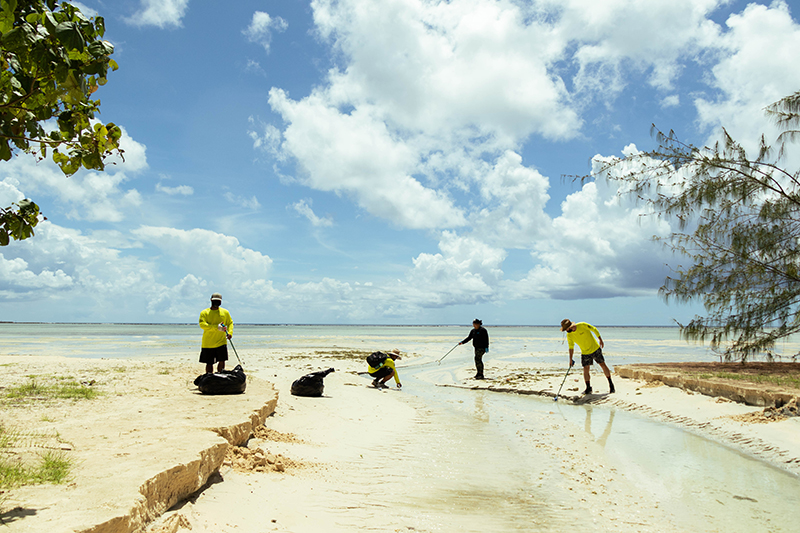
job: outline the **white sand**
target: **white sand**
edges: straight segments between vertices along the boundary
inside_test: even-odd
[[[423,357],[404,357],[399,368],[406,388],[378,391],[369,387],[361,359],[330,358],[299,347],[293,350],[247,351],[249,375],[273,382],[280,393],[276,413],[265,421],[266,430],[247,444],[285,458],[285,472],[246,472],[226,464],[210,486],[151,525],[149,531],[173,533],[191,527],[192,532],[291,531],[559,531],[578,529],[593,531],[791,531],[781,525],[800,521],[797,474],[800,461],[800,420],[792,419],[766,424],[748,424],[740,416],[760,409],[616,377],[617,394],[597,397],[594,405],[577,407],[567,404],[582,386],[582,379],[570,374],[558,403],[546,398],[519,404],[509,393],[430,387],[436,385],[508,388],[554,392],[563,379],[562,369],[523,363],[519,358],[487,359],[487,382],[472,381],[469,354],[454,354],[443,366]],[[674,433],[676,428],[719,442],[792,473],[781,482],[788,493],[775,495],[777,502],[743,491],[734,491],[702,472],[704,462],[723,469],[716,458],[706,457],[708,442],[687,437],[685,448],[673,449],[675,456],[653,457],[647,449],[622,452],[612,444],[628,431],[639,431],[656,442],[666,429]],[[164,379],[155,369],[178,369],[187,376],[200,371],[194,355],[162,361],[104,361],[107,368],[150,368],[149,376]],[[289,395],[290,383],[303,374],[332,366],[338,370],[325,379],[326,395],[322,398],[300,398]],[[668,468],[654,477],[646,461],[654,461],[684,469],[682,477],[672,477]],[[124,408],[132,412],[145,411],[154,398],[146,393]],[[53,415],[33,412],[30,416],[55,424],[69,415],[68,408]],[[97,361],[75,359],[64,364],[74,372]],[[115,496],[98,483],[97,506]],[[709,507],[687,514],[680,509],[696,500]],[[606,391],[605,379],[596,373],[593,378],[596,392]],[[763,463],[745,462],[742,469],[762,473]],[[24,520],[9,524],[8,531],[24,531]],[[106,425],[115,413],[105,412],[94,415]],[[645,423],[633,421],[623,412],[642,413]],[[700,466],[697,479],[687,478],[684,470]],[[109,457],[125,452],[109,442]],[[167,411],[153,421],[159,424],[174,414]],[[664,422],[647,426],[647,418]],[[418,380],[409,379],[413,365]],[[678,491],[671,483],[687,484]],[[149,467],[141,463],[143,477]]]
[[[273,380],[281,394],[277,411],[266,423],[267,428],[295,437],[269,441],[255,439],[250,443],[305,463],[282,474],[257,475],[223,468],[220,482],[166,516],[160,524],[174,524],[178,514],[196,532],[270,531],[484,531],[535,530],[552,531],[581,528],[593,531],[739,531],[740,513],[722,517],[728,509],[709,510],[707,516],[682,514],[680,507],[694,497],[687,493],[676,500],[662,479],[647,478],[607,451],[602,427],[581,427],[562,417],[556,404],[533,412],[501,414],[522,424],[527,421],[545,430],[520,429],[512,449],[469,450],[483,441],[461,440],[458,449],[447,447],[440,453],[440,442],[456,433],[456,428],[444,428],[438,432],[421,424],[416,410],[422,405],[409,390],[376,391],[368,387],[368,380],[355,374],[363,369],[360,363],[338,361],[330,365],[340,370],[326,378],[326,398],[298,398],[288,394],[290,383],[304,372],[328,367],[322,359],[298,365],[297,351],[270,352],[268,368],[255,368],[258,375]],[[766,424],[748,424],[731,417],[759,410],[674,389],[616,378],[617,394],[597,399],[599,411],[630,410],[729,445],[796,473],[800,455],[800,419]],[[473,371],[463,357],[441,367],[423,358],[402,360],[400,368],[424,364],[420,373],[441,384],[508,386],[506,378],[480,382],[468,379]],[[537,377],[535,390],[556,390],[563,377],[559,369],[529,366],[523,368],[513,361],[488,361],[487,376],[519,376],[522,371]],[[492,473],[506,454],[513,457],[528,480],[514,494],[502,492],[503,479],[492,489]],[[497,393],[469,390],[466,409],[487,420],[502,415],[485,409]],[[473,470],[482,470],[481,460],[487,463],[486,492],[476,492],[469,481]],[[583,380],[570,375],[563,393],[574,397]],[[748,495],[731,494],[702,496],[715,502],[727,497],[735,505]],[[451,475],[449,496],[435,497],[447,484],[440,477]],[[593,379],[597,391],[606,390],[605,378],[596,374]],[[447,463],[453,453],[462,456],[467,465]],[[423,456],[435,478],[416,465]],[[792,506],[773,510],[775,515],[796,512]],[[670,495],[672,505],[662,506],[659,493]],[[770,516],[755,517],[756,523],[769,524]],[[717,489],[700,482],[697,486],[710,493]],[[251,353],[253,361],[268,361]],[[652,490],[642,490],[642,484],[652,485]]]

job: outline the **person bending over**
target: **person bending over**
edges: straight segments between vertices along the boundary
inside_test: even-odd
[[[369,365],[368,372],[373,379],[372,385],[377,388],[384,388],[386,383],[390,378],[394,377],[398,389],[402,387],[395,364],[396,360],[400,359],[400,353],[398,349],[394,349],[387,353],[387,357],[385,359],[379,366],[375,367]]]
[[[580,346],[584,378],[586,384],[586,388],[583,394],[592,394],[592,388],[590,382],[590,367],[595,360],[602,369],[604,374],[608,381],[609,385],[609,392],[614,394],[615,388],[611,376],[610,371],[605,362],[602,352],[604,343],[597,328],[585,322],[573,323],[568,319],[561,320],[561,331],[567,333],[567,339],[569,346],[569,361],[570,367],[574,365],[573,356],[575,342]]]

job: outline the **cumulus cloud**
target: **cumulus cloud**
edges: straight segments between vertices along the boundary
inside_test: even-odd
[[[241,246],[238,240],[234,237],[202,229],[183,230],[165,227],[144,226],[132,231],[132,235],[145,245],[154,247],[170,262],[188,272],[205,279],[227,279],[237,282],[262,279],[266,278],[272,264],[271,258],[256,251]]]
[[[270,105],[291,123],[283,133],[283,148],[297,158],[303,183],[315,189],[348,194],[367,212],[408,228],[427,228],[460,226],[464,223],[464,217],[446,194],[424,186],[413,174],[417,161],[413,148],[395,138],[384,122],[377,120],[367,112],[342,113],[325,103],[324,98],[312,97],[301,102],[293,102],[282,90],[271,90]]]
[[[134,14],[126,19],[127,23],[137,26],[154,26],[160,28],[178,27],[182,26],[182,20],[188,8],[189,0],[142,0],[140,7]]]
[[[272,31],[285,31],[288,27],[288,23],[280,17],[271,17],[267,12],[256,11],[253,15],[250,25],[242,32],[250,42],[257,43],[261,45],[269,54],[272,35]]]
[[[362,212],[400,229],[411,229],[428,239],[425,250],[408,253],[405,266],[373,279],[339,280],[323,272],[318,279],[279,283],[271,280],[272,257],[242,244],[232,223],[229,230],[181,229],[152,224],[130,231],[100,230],[87,234],[43,222],[35,239],[1,251],[0,291],[8,300],[32,297],[90,299],[93,317],[118,307],[144,305],[154,317],[196,317],[198,300],[205,304],[211,291],[220,290],[250,317],[262,317],[265,305],[287,319],[309,317],[367,322],[386,317],[408,318],[418,311],[532,298],[571,299],[650,296],[662,282],[670,257],[650,238],[669,234],[670,225],[629,201],[605,181],[589,182],[564,197],[550,189],[553,178],[537,170],[535,147],[581,139],[591,119],[588,105],[600,100],[612,114],[624,87],[644,79],[655,107],[670,111],[694,101],[703,135],[722,124],[736,137],[753,137],[768,127],[761,108],[798,88],[800,70],[793,68],[800,32],[784,1],[750,5],[719,24],[712,19],[726,0],[577,0],[526,2],[511,0],[384,0],[312,0],[311,5],[316,35],[334,59],[322,82],[300,97],[290,97],[288,88],[273,87],[268,94],[274,124],[252,117],[247,131],[258,155],[273,158],[281,181],[350,199]],[[49,194],[67,216],[99,225],[120,223],[145,202],[132,183],[136,173],[147,168],[146,147],[124,134],[125,158],[105,174],[83,172],[67,181],[51,164],[18,157],[2,165],[0,200],[16,201],[28,194]],[[189,2],[143,2],[133,24],[179,27]],[[287,29],[284,20],[256,11],[243,34],[268,52],[273,33]],[[287,206],[317,227],[334,227],[332,217],[316,215],[309,199]],[[225,199],[248,210],[261,209],[256,195],[225,193]],[[189,196],[192,187],[157,185],[156,192]],[[690,68],[700,71],[688,90],[682,79]],[[622,152],[636,153],[631,143]],[[248,69],[262,68],[251,60]]]
[[[800,69],[790,67],[795,64],[796,52],[800,47],[800,26],[792,19],[787,4],[782,1],[775,1],[770,6],[750,4],[740,13],[731,15],[726,23],[729,30],[720,39],[722,54],[720,60],[711,70],[710,84],[717,92],[717,98],[699,97],[695,100],[700,124],[713,131],[709,143],[718,139],[718,126],[724,126],[733,137],[740,140],[750,149],[755,149],[761,133],[767,132],[769,142],[775,138],[776,130],[762,111],[766,106],[796,91],[800,85]]]

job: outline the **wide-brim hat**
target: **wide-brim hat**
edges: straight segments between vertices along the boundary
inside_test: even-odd
[[[561,330],[562,332],[567,330],[568,329],[572,326],[572,322],[568,319],[563,319],[561,322]]]

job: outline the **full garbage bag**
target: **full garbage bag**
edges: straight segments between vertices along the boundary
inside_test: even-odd
[[[200,389],[201,393],[211,395],[240,394],[245,392],[246,386],[246,376],[241,365],[237,365],[232,371],[224,370],[220,372],[203,374],[199,376],[194,380],[194,384]]]
[[[292,383],[291,390],[291,394],[296,396],[321,397],[323,393],[324,386],[323,379],[329,374],[335,371],[332,367],[326,370],[314,372],[303,376]]]

